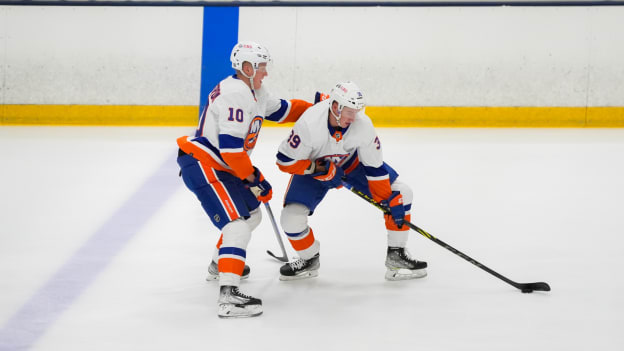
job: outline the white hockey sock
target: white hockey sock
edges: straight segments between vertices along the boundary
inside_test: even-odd
[[[406,246],[409,234],[409,231],[394,231],[388,230],[387,240],[389,248],[390,247],[404,247]]]
[[[241,276],[238,275],[233,273],[219,273],[219,286],[239,286],[240,282]]]

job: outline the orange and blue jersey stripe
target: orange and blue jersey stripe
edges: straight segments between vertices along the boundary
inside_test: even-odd
[[[296,160],[291,158],[280,152],[276,154],[277,159],[276,163],[281,171],[291,174],[296,174],[303,175],[305,171],[309,168],[311,164],[311,160]]]
[[[254,172],[254,169],[248,154],[244,149],[245,139],[236,137],[226,134],[221,134],[218,136],[219,140],[219,145],[220,155],[230,168],[234,174],[241,179],[245,179]]]
[[[296,122],[306,109],[313,105],[313,104],[303,100],[296,99],[292,99],[288,101],[280,98],[280,108],[276,111],[265,117],[265,119],[271,121],[279,123],[279,124],[292,122]]]
[[[230,153],[243,152],[244,150],[243,145],[244,147],[244,139],[227,134],[218,134],[219,149],[221,153]]]
[[[203,136],[203,133],[205,125],[205,121],[210,101],[208,101],[199,118],[198,127],[195,133],[195,137],[199,137]],[[219,89],[219,85],[218,84],[215,89]]]
[[[253,167],[248,155],[243,149],[244,140],[229,135],[221,134],[219,137],[220,146],[223,145],[221,151],[209,142],[207,138],[203,137],[182,137],[178,138],[178,146],[186,153],[218,170],[230,173],[242,179],[253,173]]]
[[[228,166],[221,156],[219,150],[215,147],[204,137],[197,137],[195,138],[184,136],[177,139],[177,143],[180,149],[196,159],[205,163],[218,170],[232,173]]]
[[[269,115],[265,117],[265,119],[271,121],[279,123],[287,116],[290,110],[290,105],[288,101],[281,99],[280,100],[280,108],[276,111]]]
[[[388,170],[383,165],[379,167],[374,167],[364,166],[364,170],[371,194],[376,201],[380,201],[389,198],[392,193],[390,181],[390,176]]]

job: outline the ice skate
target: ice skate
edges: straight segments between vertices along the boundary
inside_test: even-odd
[[[240,318],[257,316],[263,313],[261,300],[241,293],[236,286],[220,286],[220,294],[218,302],[218,316],[221,318]]]
[[[427,262],[418,261],[411,258],[407,249],[396,247],[388,247],[386,260],[385,264],[387,268],[385,276],[386,279],[392,281],[412,279],[425,277],[427,274],[426,270],[427,266]]]
[[[208,268],[208,275],[206,278],[207,281],[210,281],[219,280],[219,275],[218,266],[216,262],[212,261]],[[247,265],[245,265],[241,279],[245,279],[249,277],[250,271],[250,267]]]
[[[308,260],[300,258],[290,263],[283,265],[280,269],[281,274],[279,279],[283,281],[296,280],[314,277],[318,276],[318,270],[320,266],[319,254],[317,254]]]

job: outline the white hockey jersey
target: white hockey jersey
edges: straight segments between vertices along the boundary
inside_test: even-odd
[[[311,164],[317,160],[329,160],[339,166],[348,174],[361,163],[364,169],[371,191],[376,199],[385,199],[391,194],[389,174],[384,166],[382,147],[371,120],[362,110],[358,113],[353,123],[346,128],[339,130],[332,127],[329,122],[329,100],[325,100],[309,108],[295,124],[288,138],[280,144],[277,156],[277,165],[282,171],[293,174],[309,174]]]
[[[178,139],[178,146],[185,152],[206,163],[215,169],[230,172],[243,180],[253,172],[253,167],[249,157],[257,141],[264,119],[280,123],[296,120],[311,103],[300,100],[293,100],[289,101],[276,98],[269,94],[263,86],[255,91],[255,95],[244,82],[233,75],[220,82],[209,95],[207,103],[199,119],[198,127],[194,136],[186,136]]]

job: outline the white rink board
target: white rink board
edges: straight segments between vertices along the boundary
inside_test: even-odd
[[[276,74],[272,78],[272,85],[278,91],[304,98],[319,87],[327,90],[337,81],[350,79],[357,82],[367,94],[370,105],[413,106],[616,106],[624,104],[624,86],[620,83],[624,78],[624,45],[623,7],[608,8],[558,7],[537,8],[525,7],[421,8],[368,8],[242,8],[239,37],[266,43],[274,53]],[[270,23],[280,23],[279,27],[255,25],[261,20]]]
[[[269,46],[276,61],[267,82],[280,97],[310,99],[315,91],[328,89],[336,80],[351,79],[358,82],[369,97],[369,105],[394,106],[624,106],[624,44],[623,7],[601,7],[363,8],[315,8],[243,7],[240,11],[239,37],[263,42]],[[201,8],[185,7],[34,7],[0,6],[0,104],[197,105],[199,100],[202,14]]]

